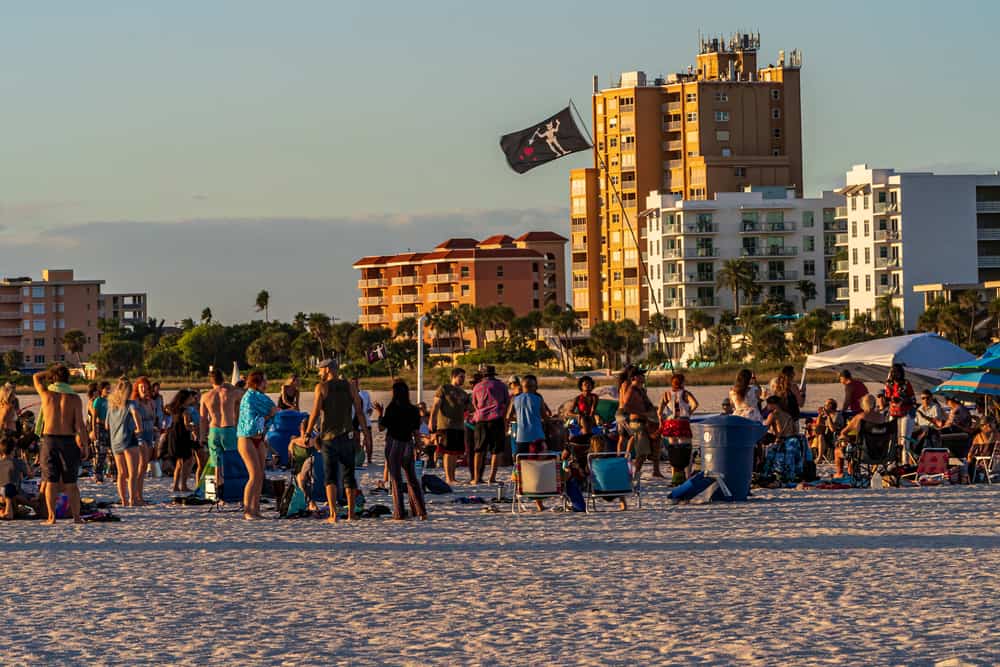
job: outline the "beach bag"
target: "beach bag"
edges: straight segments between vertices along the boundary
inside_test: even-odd
[[[429,473],[425,473],[422,477],[422,487],[426,492],[437,495],[452,493],[452,488],[443,480],[439,477]]]
[[[566,482],[565,494],[569,501],[574,512],[586,512],[586,502],[578,482],[574,477],[570,477]]]
[[[287,488],[282,500],[283,507],[279,507],[280,516],[285,518],[297,516],[302,514],[306,511],[307,505],[307,501],[304,492],[296,485],[292,484]]]

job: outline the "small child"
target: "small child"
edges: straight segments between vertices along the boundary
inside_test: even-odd
[[[21,487],[22,480],[27,476],[27,470],[23,461],[15,458],[16,442],[13,437],[8,436],[0,440],[0,518],[11,520],[15,518],[18,505],[25,505],[37,510],[35,506],[24,494]]]

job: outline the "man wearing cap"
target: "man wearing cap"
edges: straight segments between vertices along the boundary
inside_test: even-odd
[[[330,511],[329,523],[337,523],[337,513],[338,479],[343,480],[348,506],[348,521],[355,520],[355,497],[358,486],[355,474],[355,434],[352,412],[363,417],[364,408],[356,389],[347,381],[338,376],[338,365],[335,360],[327,359],[320,362],[319,367],[320,382],[315,386],[314,403],[305,432],[309,433],[321,422],[320,434],[316,446],[323,453],[325,480],[325,489]],[[366,420],[361,418],[359,424],[366,447],[371,441],[371,432]]]
[[[495,479],[498,457],[506,447],[505,416],[510,400],[509,393],[504,383],[496,378],[496,370],[494,366],[479,367],[485,377],[474,386],[472,393],[473,420],[475,424],[475,466],[473,470],[472,484],[481,484],[487,453],[491,454],[491,472],[490,479]]]

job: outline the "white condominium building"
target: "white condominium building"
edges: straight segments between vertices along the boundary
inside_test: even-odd
[[[712,200],[683,200],[677,195],[652,192],[646,199],[646,246],[653,297],[670,324],[673,334],[666,337],[670,353],[675,359],[686,360],[698,354],[697,334],[687,323],[690,314],[697,310],[705,311],[717,322],[722,310],[735,310],[734,296],[729,290],[717,288],[717,275],[725,260],[743,258],[751,263],[762,292],[756,302],[771,296],[787,300],[801,310],[800,281],[812,282],[817,296],[808,303],[809,310],[835,304],[836,286],[832,269],[836,235],[843,223],[835,220],[836,208],[844,203],[843,197],[832,192],[823,192],[820,198],[796,198],[794,189],[781,187],[753,187],[744,192],[718,193]],[[744,305],[746,297],[740,294],[740,305]],[[650,314],[656,312],[651,298]]]
[[[840,268],[847,270],[848,283],[837,296],[848,303],[851,318],[865,312],[878,318],[886,310],[877,306],[879,299],[890,300],[899,313],[901,326],[906,330],[913,330],[924,307],[924,295],[913,290],[916,284],[975,283],[1000,278],[1000,175],[945,175],[899,172],[892,169],[873,169],[863,164],[854,166],[846,175],[846,186],[837,191],[846,197],[847,231],[837,236],[837,246],[847,250],[847,259]]]

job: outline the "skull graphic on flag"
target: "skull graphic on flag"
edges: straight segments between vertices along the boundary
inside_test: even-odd
[[[589,149],[591,145],[581,134],[572,116],[571,109],[567,107],[558,113],[526,129],[505,135],[501,139],[500,144],[510,166],[516,172],[523,173],[533,168],[572,153]]]

